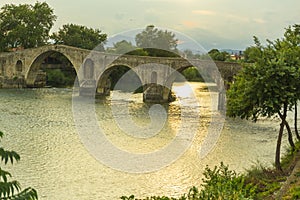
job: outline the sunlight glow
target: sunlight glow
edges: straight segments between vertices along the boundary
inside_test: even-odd
[[[177,97],[181,98],[185,98],[193,96],[193,91],[191,87],[188,83],[184,82],[186,83],[183,83],[177,86],[178,87],[173,87],[173,91]]]

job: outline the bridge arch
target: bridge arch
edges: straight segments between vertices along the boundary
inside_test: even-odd
[[[178,80],[178,74],[180,74],[185,70],[189,68],[194,67],[193,65],[187,65],[173,70],[169,76],[167,78],[164,83],[163,94],[163,99],[167,99],[171,98],[171,94],[173,83],[174,83],[177,78]],[[180,82],[181,81],[185,81],[186,80],[183,75],[179,77]]]
[[[219,88],[218,84],[222,84],[218,81],[219,76],[216,76],[214,70],[210,70],[209,68],[203,66],[203,71],[199,71],[202,69],[202,67],[195,67],[193,64],[189,63],[189,65],[184,65],[173,70],[167,78],[164,83],[164,86],[162,90],[162,95],[163,99],[166,99],[173,98],[172,95],[172,91],[173,83],[177,81],[182,82],[180,81],[184,82],[188,81],[184,75],[183,76],[182,72],[188,69],[195,68],[199,73],[204,82],[208,83],[209,82],[214,82]]]
[[[105,70],[100,74],[96,81],[97,81],[97,94],[100,95],[109,95],[111,89],[130,91],[134,91],[139,88],[138,87],[142,86],[142,81],[138,73],[132,66],[125,64],[112,64],[108,66],[107,66]]]
[[[100,74],[111,67],[110,65],[128,65],[129,68],[134,70],[141,80],[143,87],[143,91],[145,99],[159,96],[161,93],[161,86],[168,85],[171,87],[172,79],[171,73],[172,69],[179,71],[192,65],[200,67],[201,70],[207,71],[211,71],[215,70],[213,75],[215,83],[226,81],[231,82],[233,75],[237,74],[241,67],[238,63],[221,62],[195,59],[189,60],[183,58],[165,57],[154,57],[127,55],[117,55],[77,48],[64,45],[48,45],[40,47],[22,50],[15,53],[4,53],[0,55],[0,76],[6,76],[10,81],[7,85],[5,79],[0,80],[3,87],[16,87],[17,79],[23,80],[22,87],[29,87],[34,85],[36,78],[39,74],[40,65],[44,58],[54,53],[60,53],[70,62],[78,76],[79,90],[84,92],[78,94],[87,95],[94,94],[98,78],[100,81],[99,86],[101,84],[101,80],[108,80],[107,79],[99,77]],[[83,62],[90,57],[94,63],[94,74],[91,73],[92,70],[86,70],[87,78],[92,77],[95,79],[85,79],[83,75]],[[151,83],[151,74],[151,70],[157,71],[157,88],[153,87],[153,88],[147,86],[147,83]],[[152,75],[152,81],[155,82],[154,74]],[[163,102],[167,99],[159,97]],[[20,72],[21,66],[22,61],[22,69]],[[18,59],[20,61],[17,65]],[[166,67],[159,67],[161,66],[168,66]]]
[[[30,63],[28,68],[25,74],[26,86],[29,87],[34,87],[39,86],[34,83],[37,81],[45,81],[42,79],[44,79],[46,75],[45,72],[41,71],[41,67],[46,58],[56,54],[63,57],[67,59],[67,60],[75,70],[76,74],[78,73],[76,67],[75,69],[74,64],[68,55],[58,50],[49,49],[45,51],[41,53],[40,53],[33,57],[32,62]]]

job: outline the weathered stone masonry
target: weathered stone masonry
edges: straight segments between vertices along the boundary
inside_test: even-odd
[[[189,67],[196,66],[200,71],[204,71],[212,77],[218,85],[219,91],[223,90],[223,79],[226,86],[228,82],[232,81],[233,76],[240,70],[241,66],[237,63],[205,61],[201,60],[187,60],[182,58],[150,57],[145,57],[129,55],[118,55],[108,54],[62,45],[48,45],[41,47],[6,53],[0,53],[0,88],[40,87],[43,80],[44,75],[40,68],[43,61],[49,56],[54,53],[60,53],[66,57],[71,63],[77,73],[80,89],[82,95],[88,95],[91,93],[109,94],[109,87],[108,76],[112,68],[120,65],[129,67],[137,74],[144,86],[144,101],[164,102],[168,101],[170,90],[175,79],[175,75],[177,71],[182,71]]]

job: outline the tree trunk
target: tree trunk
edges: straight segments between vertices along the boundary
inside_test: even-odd
[[[295,133],[298,140],[300,140],[300,138],[297,126],[297,101],[295,104],[294,120]]]
[[[283,113],[282,115],[279,111],[278,114],[281,120],[279,132],[278,136],[277,141],[275,160],[275,166],[277,170],[282,171],[281,164],[281,160],[280,155],[281,145],[283,133],[284,128],[286,120],[287,112],[287,104],[284,104],[283,109]]]
[[[294,152],[296,147],[295,146],[294,142],[293,141],[292,132],[290,127],[287,121],[284,121],[286,127],[288,132],[288,140],[293,152]]]
[[[282,122],[281,121],[280,128],[277,140],[276,152],[275,161],[275,165],[276,169],[282,171],[281,165],[280,161],[281,161],[280,157],[280,153],[281,145],[282,138],[284,127],[284,123]]]

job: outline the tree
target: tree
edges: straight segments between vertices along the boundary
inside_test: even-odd
[[[295,66],[299,71],[300,65],[300,61],[299,57],[300,53],[300,25],[298,24],[296,24],[292,27],[288,27],[285,32],[284,37],[284,44],[287,51],[285,51],[286,56],[286,62],[287,62],[289,66]],[[298,132],[297,123],[297,101],[295,102],[294,111],[294,123],[295,133],[298,140],[300,140],[300,137]],[[297,100],[299,100],[300,99],[300,95],[299,93],[300,91],[298,89]]]
[[[254,46],[250,46],[249,48],[248,46],[244,52],[244,61],[250,63],[254,63],[256,59],[259,55],[260,51],[259,53],[259,49],[258,49]]]
[[[125,40],[124,40],[117,42],[113,44],[113,47],[108,49],[107,52],[112,53],[120,54],[124,54],[131,51],[135,50],[136,48],[132,43]]]
[[[208,54],[213,60],[218,61],[224,61],[230,58],[230,57],[229,53],[222,51],[224,52],[220,52],[218,49],[213,49],[209,51]]]
[[[227,93],[228,100],[227,109],[227,114],[232,117],[239,117],[249,119],[257,120],[259,116],[270,117],[277,115],[281,120],[277,141],[275,161],[275,165],[278,170],[281,170],[280,159],[280,151],[284,127],[286,127],[288,131],[288,139],[292,147],[294,148],[291,132],[288,122],[286,121],[287,115],[287,111],[292,109],[299,97],[298,95],[300,90],[299,83],[300,73],[298,65],[291,63],[290,59],[292,55],[295,56],[294,50],[289,49],[289,45],[285,39],[281,40],[277,40],[273,42],[269,41],[266,47],[262,46],[257,38],[254,37],[256,52],[253,65],[246,65],[237,77],[235,82],[230,88]],[[299,53],[298,56],[292,60],[299,60]]]
[[[12,4],[7,4],[2,7],[0,11],[0,40],[1,38],[0,46],[0,51],[6,51],[10,50],[14,48],[31,48],[41,46],[47,43],[49,36],[49,32],[53,25],[56,17],[53,13],[53,9],[45,2],[37,2],[33,5],[25,4],[16,5]]]
[[[132,43],[125,40],[124,40],[114,43],[112,48],[108,48],[107,51],[109,53],[123,54],[132,55],[144,56],[148,56],[148,53],[141,48],[138,48],[132,44]]]
[[[52,34],[51,39],[53,39],[55,44],[62,44],[80,48],[87,49],[91,50],[96,48],[96,50],[103,51],[104,51],[104,49],[103,45],[107,38],[107,35],[102,33],[99,29],[95,29],[89,28],[85,26],[72,24],[67,24],[60,28],[58,32]]]
[[[178,39],[175,38],[175,34],[166,30],[165,31],[157,29],[152,25],[148,25],[145,30],[140,33],[136,35],[135,39],[137,47],[142,48],[146,51],[147,51],[149,56],[173,57],[178,56],[177,53],[178,53],[177,46]]]
[[[22,191],[18,181],[11,181],[7,180],[12,176],[9,172],[4,170],[0,167],[0,199],[4,199],[25,200],[34,200],[38,199],[37,192],[32,188],[27,188],[23,190]],[[10,161],[12,165],[14,161],[18,161],[20,160],[20,156],[14,151],[9,151],[5,150],[2,148],[0,148],[0,156],[2,161],[6,164]],[[2,138],[3,134],[0,130],[0,138]]]

